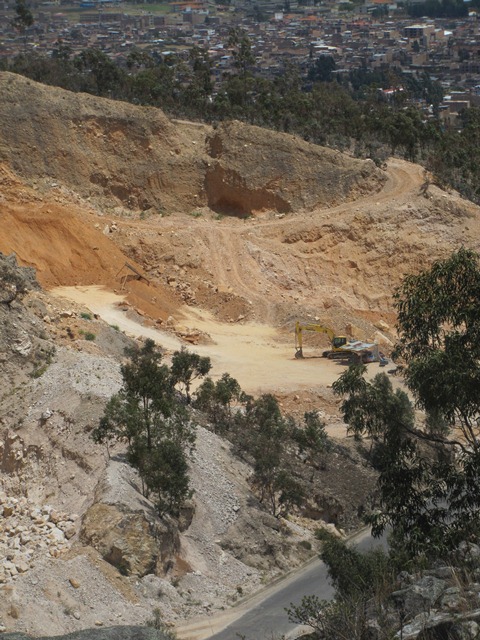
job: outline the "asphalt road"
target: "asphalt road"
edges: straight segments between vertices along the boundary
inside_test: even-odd
[[[275,587],[272,594],[251,608],[241,617],[220,632],[210,637],[210,640],[235,640],[239,638],[246,640],[274,640],[293,633],[297,626],[296,624],[289,622],[285,608],[295,604],[299,604],[304,595],[315,595],[322,599],[332,599],[334,592],[328,580],[326,566],[319,560],[314,560],[305,570],[286,579]],[[385,538],[373,539],[368,531],[353,538],[352,544],[363,550],[386,545]]]

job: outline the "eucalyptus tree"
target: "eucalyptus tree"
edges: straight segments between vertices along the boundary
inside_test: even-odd
[[[139,472],[146,496],[151,494],[160,516],[166,513],[176,515],[184,502],[191,494],[188,471],[188,453],[194,447],[195,433],[184,403],[177,398],[174,385],[175,381],[170,368],[162,362],[162,355],[153,340],[147,339],[143,346],[127,350],[128,360],[121,368],[123,383],[122,388],[107,403],[102,419],[92,433],[94,440],[99,443],[115,440],[127,443],[127,459]]]
[[[417,408],[423,410],[426,420],[420,424],[415,419],[412,405],[404,393],[393,388],[385,373],[378,375],[369,383],[364,378],[364,367],[348,370],[334,385],[334,392],[344,396],[342,411],[351,431],[358,437],[369,436],[376,445],[373,460],[379,471],[380,508],[370,516],[374,533],[379,534],[388,526],[392,527],[397,547],[409,556],[438,556],[455,547],[460,541],[480,533],[480,258],[475,252],[462,248],[446,259],[436,261],[427,271],[407,276],[394,294],[399,338],[395,356],[403,360],[405,382]]]

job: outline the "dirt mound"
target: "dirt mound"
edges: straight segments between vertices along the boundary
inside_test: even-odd
[[[327,207],[345,200],[352,200],[360,194],[378,190],[385,181],[385,175],[377,169],[372,161],[357,160],[335,151],[310,144],[296,137],[234,122],[221,124],[207,139],[207,150],[212,159],[209,163],[205,182],[209,207],[217,211],[237,215],[249,215],[257,211],[270,210],[285,213],[305,208],[311,209],[317,206]]]
[[[36,185],[29,186],[4,165],[0,165],[0,180],[2,211],[2,233],[0,239],[0,250],[6,254],[15,253],[20,263],[35,268],[38,280],[43,287],[48,288],[60,285],[101,284],[113,289],[124,289],[127,300],[132,306],[137,306],[154,319],[165,319],[177,310],[179,303],[169,289],[139,276],[145,274],[141,265],[132,260],[126,266],[126,257],[110,238],[111,232],[109,221],[99,215],[87,205],[78,203],[73,195],[56,185],[44,192],[38,189]]]

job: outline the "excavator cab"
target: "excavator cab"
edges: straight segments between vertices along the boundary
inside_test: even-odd
[[[335,336],[332,340],[332,348],[334,349],[338,349],[342,347],[347,344],[347,337],[343,336]]]

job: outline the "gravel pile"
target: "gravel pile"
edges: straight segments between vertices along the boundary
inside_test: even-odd
[[[40,507],[34,504],[25,497],[15,498],[0,491],[0,583],[8,583],[14,581],[19,574],[26,573],[42,557],[57,557],[70,546],[68,541],[77,533],[75,523],[79,517],[75,514],[69,515],[58,511],[47,505]]]
[[[192,524],[181,537],[183,558],[195,569],[185,574],[179,582],[179,589],[188,594],[196,594],[186,600],[189,610],[189,616],[201,614],[213,608],[221,608],[238,597],[239,587],[243,593],[248,593],[258,588],[260,581],[260,572],[244,564],[222,548],[221,539],[246,506],[248,493],[245,479],[249,472],[243,464],[233,459],[229,451],[229,447],[224,440],[202,427],[197,427],[197,441],[191,471],[192,483],[196,508]]]
[[[35,381],[34,388],[40,396],[37,405],[44,407],[46,403],[61,400],[62,396],[69,394],[73,391],[84,396],[93,396],[108,399],[121,388],[122,380],[119,363],[112,359],[82,352],[74,351],[59,347],[56,353],[55,362],[50,365],[42,376]]]
[[[215,535],[223,534],[232,523],[237,519],[237,515],[240,509],[240,499],[236,493],[234,484],[225,473],[225,469],[227,446],[224,441],[210,431],[198,426],[196,446],[194,454],[194,471],[193,484],[197,501],[202,503],[208,509],[211,525]]]
[[[134,590],[123,585],[123,589],[115,588],[115,575],[107,575],[98,569],[93,558],[81,554],[72,558],[58,558],[54,562],[45,558],[39,561],[27,575],[20,576],[13,589],[1,593],[6,611],[3,615],[5,623],[14,609],[16,619],[15,630],[40,635],[47,631],[53,635],[66,633],[83,628],[107,626],[119,624],[134,624],[143,625],[151,616],[151,606],[141,606],[135,594]]]

